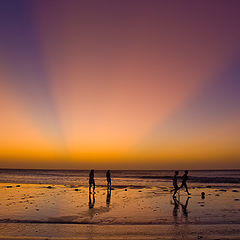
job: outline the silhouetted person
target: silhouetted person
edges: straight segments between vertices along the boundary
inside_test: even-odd
[[[107,207],[109,207],[111,198],[111,189],[108,189],[107,192],[106,203]]]
[[[173,198],[175,198],[175,195],[179,189],[177,182],[177,177],[179,172],[177,171],[175,171],[175,173],[173,177],[173,181],[174,191]]]
[[[205,199],[205,192],[202,192],[201,194],[201,198],[204,199]]]
[[[188,195],[191,195],[188,190],[187,183],[186,183],[188,179],[188,172],[187,169],[182,177],[182,183],[180,187],[180,188],[185,187],[186,191]]]
[[[94,172],[93,168],[90,172],[89,177],[89,193],[91,193],[91,188],[93,185],[93,194],[95,190],[95,183],[94,176]]]
[[[106,173],[107,184],[107,188],[110,189],[111,189],[111,173],[109,169]]]

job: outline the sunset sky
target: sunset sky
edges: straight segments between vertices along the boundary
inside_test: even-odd
[[[1,0],[0,6],[0,168],[57,168],[80,169],[92,168],[101,169],[172,169],[179,168],[197,169],[240,168],[240,1],[225,0],[187,1],[129,0],[110,1],[46,0]]]

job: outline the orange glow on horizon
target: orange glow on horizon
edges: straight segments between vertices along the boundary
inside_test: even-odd
[[[21,13],[12,15],[8,28],[0,47],[7,50],[0,59],[0,106],[1,110],[0,129],[0,167],[76,168],[95,166],[102,168],[109,165],[113,168],[167,168],[179,164],[187,165],[191,168],[201,167],[209,162],[210,166],[218,168],[217,158],[221,167],[240,167],[238,160],[240,156],[239,146],[240,114],[234,92],[239,86],[236,80],[224,75],[238,59],[240,32],[236,23],[239,19],[237,10],[230,8],[217,8],[211,4],[193,5],[189,3],[187,11],[184,6],[161,3],[149,3],[147,8],[141,4],[127,7],[122,3],[111,4],[107,7],[100,4],[92,5],[61,1],[52,2],[43,1],[30,4],[28,14]],[[222,102],[218,87],[227,92]],[[22,29],[23,34],[19,35],[18,29]]]

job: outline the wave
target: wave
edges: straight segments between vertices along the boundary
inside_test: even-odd
[[[224,177],[189,177],[189,181],[191,182],[202,183],[240,183],[240,178]],[[171,180],[172,178],[172,176],[142,176],[138,178],[147,179],[160,179]]]
[[[19,183],[54,184],[64,184],[62,185],[71,184],[88,184],[89,170],[47,170],[25,169],[0,169],[0,182]],[[158,182],[172,182],[173,172],[172,170],[112,170],[112,176],[113,182],[123,185],[127,185],[131,184],[136,185],[145,185],[158,184]],[[240,170],[191,170],[189,176],[189,182],[196,183],[211,183],[234,184],[240,184]],[[95,175],[96,180],[98,183],[98,185],[105,184],[106,178],[106,171],[102,170],[96,170]],[[179,177],[179,181],[181,181],[181,177]]]

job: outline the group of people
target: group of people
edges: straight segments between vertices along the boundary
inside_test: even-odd
[[[175,173],[173,177],[173,182],[174,190],[173,197],[174,199],[176,194],[181,188],[185,187],[186,191],[188,195],[191,195],[188,190],[187,184],[188,176],[188,172],[187,169],[182,177],[182,183],[180,187],[178,185],[178,177],[179,171],[175,171]],[[89,193],[91,193],[91,187],[93,190],[93,194],[95,191],[95,185],[94,174],[94,170],[92,169],[89,174]],[[107,170],[106,175],[107,185],[107,189],[111,190],[111,174],[110,170]]]
[[[91,187],[93,190],[93,194],[95,191],[95,185],[94,174],[94,170],[92,169],[89,174],[89,193],[91,193]],[[107,189],[111,190],[111,174],[110,170],[107,170],[106,174],[107,184]]]
[[[173,183],[174,189],[173,198],[177,197],[175,196],[178,191],[179,190],[184,187],[185,187],[186,191],[188,195],[191,195],[188,190],[187,184],[188,176],[188,172],[187,169],[182,177],[182,183],[180,187],[179,187],[177,182],[178,178],[179,171],[175,171],[175,173],[173,177]]]

